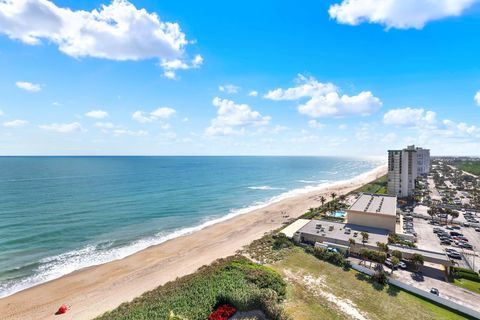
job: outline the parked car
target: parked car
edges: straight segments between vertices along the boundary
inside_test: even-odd
[[[446,240],[441,240],[440,244],[443,245],[451,245],[451,241],[449,240],[448,240],[444,239]]]
[[[451,231],[450,234],[452,236],[463,236],[463,234],[455,231]]]
[[[400,261],[398,265],[398,267],[405,270],[406,268],[407,270],[407,264],[405,262],[401,261]]]
[[[460,246],[467,249],[473,249],[473,246],[471,244],[464,242],[460,242]]]
[[[431,288],[430,293],[434,294],[438,296],[439,296],[439,290],[436,288]]]
[[[461,257],[460,253],[456,252],[449,252],[448,251],[447,256],[454,259],[461,259]]]
[[[476,233],[477,232],[480,232],[480,228],[475,228]]]
[[[394,269],[397,267],[393,265],[390,259],[386,259],[385,264],[387,267]]]

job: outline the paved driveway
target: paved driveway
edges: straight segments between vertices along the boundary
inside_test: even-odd
[[[439,296],[450,300],[480,312],[480,295],[456,286],[438,278],[437,276],[433,277],[427,276],[427,273],[436,273],[431,269],[435,269],[437,265],[425,263],[425,269],[430,269],[430,270],[421,277],[415,276],[415,274],[409,271],[403,270],[395,270],[393,274],[394,278],[415,287],[429,292],[431,288],[437,288],[439,291]],[[442,269],[437,272],[443,273]],[[386,267],[384,268],[388,271],[391,271]]]

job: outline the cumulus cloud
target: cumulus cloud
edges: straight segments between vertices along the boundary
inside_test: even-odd
[[[479,107],[480,105],[480,91],[479,91],[475,94],[474,99],[474,100]]]
[[[74,123],[63,123],[65,124],[59,123],[54,123],[45,125],[41,125],[38,127],[44,130],[51,131],[52,131],[60,133],[67,133],[82,132],[86,131],[82,126],[81,124],[77,122],[72,122]]]
[[[436,113],[432,111],[428,111],[421,108],[414,108],[406,107],[408,108],[392,109],[384,114],[383,121],[385,124],[390,125],[408,127],[426,127],[430,126],[435,125],[436,121]]]
[[[132,118],[136,121],[140,123],[147,123],[155,121],[161,119],[167,119],[169,118],[176,113],[176,110],[172,108],[166,107],[162,107],[156,109],[149,113],[141,111],[136,111],[132,114]]]
[[[164,76],[167,78],[172,79],[176,79],[177,75],[176,74],[176,70],[186,70],[194,68],[199,68],[203,63],[203,57],[200,55],[196,55],[194,59],[192,59],[190,63],[188,63],[184,61],[179,59],[169,60],[163,60],[160,65],[164,68]]]
[[[331,5],[329,9],[329,15],[338,22],[343,24],[356,25],[366,22],[384,25],[388,28],[407,29],[412,28],[421,29],[430,21],[437,20],[453,16],[458,16],[473,5],[477,0],[376,0],[344,0],[340,3]]]
[[[4,127],[21,127],[27,125],[29,122],[25,120],[18,119],[2,123]]]
[[[30,45],[35,45],[45,42],[56,44],[61,52],[76,58],[85,57],[91,57],[115,60],[140,60],[153,58],[162,61],[169,61],[182,58],[188,42],[179,25],[175,23],[162,21],[157,14],[148,12],[144,9],[137,9],[133,4],[126,0],[114,0],[110,3],[92,11],[74,10],[64,7],[60,7],[48,0],[8,0],[0,2],[0,33],[6,34],[9,38],[21,41]],[[195,58],[193,62],[199,63],[200,58]]]
[[[224,92],[231,94],[238,93],[238,92],[240,89],[240,87],[232,84],[226,84],[224,85],[220,85],[219,87],[219,91]]]
[[[0,116],[4,116],[2,115],[4,114],[2,110],[0,110]]]
[[[381,100],[373,95],[370,91],[363,91],[354,96],[342,95],[339,94],[339,90],[333,83],[324,83],[318,82],[314,77],[306,77],[300,74],[296,80],[297,86],[286,89],[279,88],[271,91],[264,95],[264,98],[276,101],[285,100],[296,100],[307,99],[306,102],[298,106],[298,111],[303,114],[313,117],[338,117],[352,115],[368,115],[377,111],[382,105]]]
[[[102,110],[93,110],[86,113],[85,112],[85,116],[96,119],[103,119],[109,116],[107,112]]]
[[[225,99],[220,99],[219,97],[215,97],[211,103],[217,108],[217,117],[211,120],[211,125],[206,129],[205,134],[209,136],[226,135],[241,134],[245,132],[247,127],[256,127],[268,125],[268,124],[272,117],[267,116],[263,116],[257,111],[252,110],[247,104],[237,104],[233,101]]]
[[[17,83],[16,81],[16,86],[21,89],[29,92],[33,92],[33,93],[41,91],[41,85],[29,82],[19,81]]]
[[[258,96],[258,92],[254,90],[253,90],[249,92],[248,96],[254,97]]]

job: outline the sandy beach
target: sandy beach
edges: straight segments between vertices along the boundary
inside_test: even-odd
[[[267,206],[214,225],[188,235],[173,239],[159,245],[148,248],[123,259],[96,266],[83,269],[57,279],[22,291],[0,300],[0,314],[2,319],[91,319],[162,284],[193,272],[203,265],[208,264],[217,259],[231,255],[252,241],[261,237],[267,232],[280,227],[286,220],[300,216],[309,208],[321,205],[318,199],[322,194],[329,200],[329,193],[345,194],[385,174],[387,169],[385,165],[368,173],[348,181],[338,183],[300,195],[278,201]],[[60,316],[53,315],[61,304],[71,305],[71,309],[67,314]],[[289,215],[288,219],[283,217],[283,210]]]

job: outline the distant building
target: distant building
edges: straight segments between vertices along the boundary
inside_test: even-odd
[[[429,174],[430,170],[430,151],[431,150],[418,147],[416,148],[417,154],[417,171],[418,175],[425,176]]]
[[[418,147],[413,145],[401,150],[388,150],[388,180],[387,184],[388,194],[400,197],[407,197],[413,195],[415,187],[415,180],[419,175],[426,176],[430,171],[430,150]]]
[[[350,208],[346,210],[347,215],[346,219],[348,224],[357,225],[387,230],[392,233],[396,233],[396,220],[397,196],[390,196],[375,194],[370,194],[364,193],[352,204]]]

